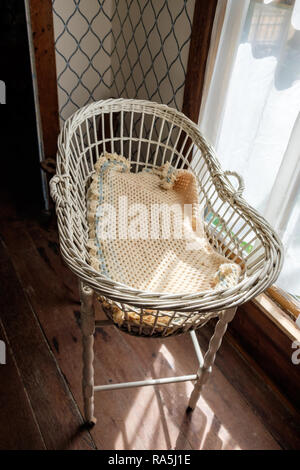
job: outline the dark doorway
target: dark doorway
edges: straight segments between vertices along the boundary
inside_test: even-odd
[[[31,69],[24,1],[16,0],[1,0],[0,7],[0,55],[1,59],[0,74],[0,80],[4,80],[6,87],[6,105],[0,106],[1,116],[1,128],[0,132],[1,140],[1,159],[0,184],[2,193],[21,209],[35,210],[43,208],[43,202],[36,123]]]

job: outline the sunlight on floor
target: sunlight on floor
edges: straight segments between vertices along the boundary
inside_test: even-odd
[[[240,446],[235,442],[226,428],[220,424],[213,411],[202,396],[199,402],[198,407],[201,412],[201,419],[199,419],[199,413],[196,409],[197,417],[196,422],[185,415],[184,410],[188,402],[188,399],[193,387],[192,383],[186,383],[166,385],[159,387],[144,387],[136,390],[135,398],[126,420],[128,425],[122,429],[116,439],[115,444],[115,449],[128,448],[136,448],[136,444],[135,440],[137,435],[142,436],[145,440],[145,444],[149,445],[154,449],[187,449],[191,448],[189,441],[189,427],[194,432],[198,427],[198,437],[199,449],[207,448],[207,436],[213,435],[217,435],[216,444],[219,449],[227,448],[236,449],[240,449]],[[167,362],[169,369],[175,370],[175,358],[163,343],[158,352],[157,358],[153,361],[153,377],[159,377],[165,375],[166,371],[164,366]],[[164,396],[171,394],[175,399],[176,395],[174,392],[178,392],[177,397],[180,401],[178,407],[183,411],[182,416],[182,425],[180,430],[173,422],[173,412],[169,410],[165,403]],[[149,421],[156,417],[151,426],[151,436],[149,436],[149,431],[143,430],[143,423],[147,421],[147,429],[149,429]],[[191,363],[191,370],[186,373],[193,373],[197,361],[192,360]]]

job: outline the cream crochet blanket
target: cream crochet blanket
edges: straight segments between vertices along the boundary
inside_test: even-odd
[[[198,208],[198,198],[197,183],[193,174],[186,170],[176,170],[168,163],[154,170],[146,169],[138,173],[131,173],[129,163],[124,157],[114,154],[105,154],[98,159],[87,196],[89,231],[88,249],[92,266],[110,279],[143,291],[167,293],[185,294],[231,287],[238,283],[241,267],[217,253],[210,244],[206,236]]]

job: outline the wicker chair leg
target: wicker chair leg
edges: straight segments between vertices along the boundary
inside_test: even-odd
[[[93,303],[93,290],[80,282],[79,291],[80,289],[81,311],[81,323],[83,347],[83,376],[82,385],[84,401],[84,410],[86,425],[89,428],[93,427],[96,423],[96,419],[94,416],[94,371],[93,364],[94,354],[93,350],[95,326],[95,317]]]
[[[204,357],[204,362],[203,367],[200,367],[197,372],[198,378],[194,386],[194,388],[190,398],[189,404],[187,408],[187,412],[190,412],[194,410],[200,397],[201,391],[203,386],[207,380],[212,370],[213,365],[216,357],[216,354],[221,345],[223,337],[227,329],[228,323],[233,319],[236,312],[236,308],[232,308],[224,311],[216,325],[214,333],[210,340],[208,349]]]

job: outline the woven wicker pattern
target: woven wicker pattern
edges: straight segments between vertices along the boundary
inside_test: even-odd
[[[243,184],[236,190],[228,178],[229,174],[223,172],[213,150],[200,133],[198,127],[181,113],[164,105],[144,101],[119,99],[100,101],[82,108],[66,121],[60,136],[58,146],[57,175],[51,180],[51,194],[56,203],[62,255],[72,271],[85,283],[91,287],[100,295],[106,297],[108,304],[114,303],[106,312],[113,319],[112,310],[115,305],[124,315],[123,329],[134,334],[145,335],[160,335],[180,333],[192,328],[198,328],[213,316],[217,316],[221,310],[237,306],[262,292],[274,282],[279,274],[283,259],[281,242],[270,226],[241,196]],[[131,287],[109,278],[90,265],[87,245],[89,234],[86,198],[87,190],[91,183],[95,164],[108,143],[113,154],[116,148],[119,154],[127,156],[132,171],[138,172],[145,168],[152,169],[169,162],[178,170],[187,169],[196,177],[199,189],[198,198],[204,217],[204,226],[207,238],[216,251],[231,262],[240,264],[243,268],[243,274],[235,286],[214,290],[201,290],[191,293],[157,293]],[[107,115],[111,124],[109,136],[97,131]],[[155,328],[160,315],[168,316],[168,322],[161,332]],[[140,116],[138,138],[132,135],[133,117]],[[153,324],[146,329],[143,318],[147,309],[153,317]],[[128,312],[135,312],[140,318],[140,327],[131,323]],[[117,112],[120,124],[116,130],[113,126],[113,116]],[[157,138],[153,134],[154,122],[159,130]],[[123,124],[125,120],[131,123],[127,131]],[[145,124],[150,121],[150,132]],[[175,322],[179,316],[181,322]]]

